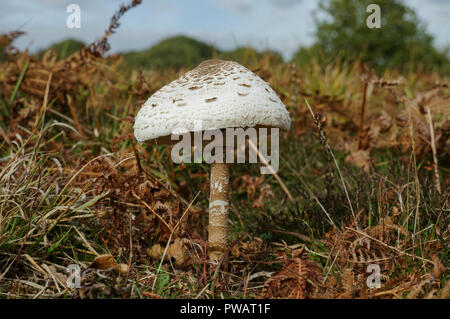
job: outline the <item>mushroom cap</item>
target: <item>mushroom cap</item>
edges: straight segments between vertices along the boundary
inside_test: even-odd
[[[136,116],[134,127],[135,138],[140,142],[176,134],[198,131],[198,121],[201,121],[201,130],[220,129],[236,127],[276,127],[286,130],[290,128],[290,118],[285,106],[271,87],[257,75],[236,62],[219,60],[207,60],[153,94],[144,104]]]

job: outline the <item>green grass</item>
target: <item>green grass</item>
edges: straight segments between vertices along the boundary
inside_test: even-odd
[[[439,151],[439,169],[442,194],[436,192],[431,152],[417,153],[416,164],[411,159],[412,146],[401,147],[375,144],[368,149],[372,161],[368,172],[345,161],[359,133],[347,123],[358,116],[361,94],[359,77],[355,65],[328,66],[324,71],[316,65],[305,68],[300,75],[287,64],[271,65],[269,54],[250,61],[250,67],[264,73],[287,105],[292,118],[292,130],[281,135],[279,176],[294,198],[291,202],[273,175],[260,176],[258,164],[236,164],[231,167],[233,209],[230,213],[231,241],[242,238],[233,248],[227,261],[218,269],[204,261],[204,244],[207,236],[208,183],[210,166],[206,164],[172,165],[169,147],[139,144],[133,141],[145,173],[139,175],[131,142],[133,119],[142,102],[142,92],[129,90],[139,87],[136,73],[127,68],[92,78],[97,101],[97,110],[90,103],[90,91],[80,83],[73,86],[74,104],[84,135],[80,135],[65,100],[52,98],[44,114],[30,112],[29,119],[18,116],[20,109],[35,106],[40,110],[43,101],[21,89],[27,70],[27,64],[18,71],[17,79],[10,91],[0,91],[4,109],[1,115],[2,127],[11,141],[0,141],[0,294],[3,298],[91,298],[225,298],[260,297],[266,276],[287,268],[298,249],[305,249],[300,258],[315,261],[329,278],[336,278],[339,284],[318,296],[338,296],[346,290],[341,284],[345,269],[351,269],[356,276],[366,273],[357,264],[337,256],[331,241],[341,232],[349,243],[363,239],[349,229],[356,220],[359,230],[391,247],[379,246],[373,252],[393,254],[394,270],[386,275],[384,291],[390,290],[389,280],[397,278],[407,286],[400,294],[404,297],[433,271],[433,254],[448,268],[448,183],[449,177],[448,156]],[[190,243],[186,247],[187,263],[176,265],[176,258],[165,260],[151,257],[148,251],[154,244],[168,245],[169,235],[154,215],[132,192],[144,198],[144,202],[154,209],[158,202],[170,206],[170,213],[162,209],[158,211],[172,227],[187,210],[186,219],[172,239],[185,238]],[[374,88],[367,101],[367,125],[371,125],[382,109],[388,109],[394,119],[405,108],[382,89]],[[130,264],[130,272],[122,273],[114,269],[96,272],[87,267],[100,254],[112,254],[117,264]],[[313,118],[304,104],[304,93],[308,94],[311,107],[323,115],[328,143],[337,162],[336,166],[315,127]],[[175,70],[147,70],[143,74],[155,90],[177,78]],[[76,263],[83,270],[82,289],[72,289],[65,286],[66,267]],[[397,142],[410,141],[409,130],[393,124],[388,133],[382,133],[379,140],[384,141],[392,134]],[[448,272],[441,271],[439,279],[421,292],[421,298],[434,290],[437,297],[448,280]],[[433,110],[434,124],[443,131],[446,115]],[[438,77],[433,73],[420,79],[421,87],[430,87]],[[384,239],[371,231],[386,223],[397,230],[383,232]],[[354,219],[338,170],[338,166],[354,212],[360,216]],[[350,251],[349,245],[342,244],[341,251]],[[130,215],[134,217],[130,235]],[[411,96],[416,96],[420,91],[411,91]],[[162,193],[167,189],[171,191],[167,196]]]

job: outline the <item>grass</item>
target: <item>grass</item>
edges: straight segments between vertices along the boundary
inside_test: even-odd
[[[292,130],[281,135],[279,177],[294,198],[289,200],[279,181],[272,175],[260,175],[258,165],[240,164],[232,168],[233,204],[230,214],[232,244],[227,258],[218,269],[207,262],[205,253],[209,180],[209,164],[174,165],[169,158],[169,147],[138,144],[133,140],[132,124],[135,114],[147,97],[186,70],[136,71],[120,68],[120,57],[89,57],[83,65],[73,59],[73,82],[62,84],[58,64],[45,66],[25,53],[18,53],[0,65],[0,81],[6,83],[0,90],[0,102],[6,109],[1,113],[0,174],[0,295],[4,298],[256,298],[294,297],[299,298],[447,298],[449,294],[448,267],[449,206],[448,79],[435,73],[402,75],[388,69],[383,78],[376,78],[357,63],[322,66],[314,62],[301,68],[284,63],[272,66],[270,54],[247,64],[275,88],[287,106],[292,118]],[[374,290],[366,288],[366,268],[371,262],[381,266],[382,287]],[[81,288],[69,288],[67,267],[73,263],[81,268]],[[114,262],[105,269],[96,269],[91,262],[104,255],[112,255]],[[367,87],[363,127],[359,124],[363,94],[362,87]],[[430,134],[428,112],[431,116],[434,137]],[[35,70],[53,75],[40,77]],[[305,102],[306,97],[311,107],[312,115]]]

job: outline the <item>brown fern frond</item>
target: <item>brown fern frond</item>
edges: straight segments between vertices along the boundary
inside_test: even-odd
[[[437,292],[437,290],[436,289],[432,289],[424,298],[425,299],[434,299]]]
[[[422,280],[420,283],[415,285],[410,291],[407,296],[408,299],[417,299],[422,292],[423,290],[424,285],[428,283],[429,282],[426,278],[426,280]]]
[[[435,280],[440,280],[438,279],[442,276],[440,275],[446,271],[446,267],[444,265],[439,259],[439,257],[435,254],[434,253],[431,257],[431,258],[433,262],[433,269],[432,273],[434,277]]]
[[[299,299],[314,298],[324,286],[322,285],[323,277],[322,270],[318,264],[314,261],[309,259],[306,255],[304,255],[291,259],[287,258],[285,267],[276,273],[266,282],[262,291],[262,298],[292,298]]]
[[[354,290],[354,274],[352,269],[350,268],[346,268],[348,269],[345,269],[341,279],[342,281],[343,292],[340,296],[340,298],[350,298],[353,296]]]
[[[445,284],[443,288],[441,289],[440,296],[441,299],[445,299],[449,298],[450,294],[450,280],[448,280]]]

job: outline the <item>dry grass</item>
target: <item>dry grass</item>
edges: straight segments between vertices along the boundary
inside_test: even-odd
[[[61,61],[55,61],[50,51],[40,60],[24,52],[10,50],[5,61],[0,64],[0,219],[0,295],[5,298],[103,298],[107,297],[140,298],[448,298],[450,285],[448,281],[450,113],[448,79],[436,74],[400,74],[387,70],[383,77],[377,77],[361,62],[323,67],[316,63],[300,67],[284,63],[273,66],[268,55],[248,66],[272,85],[288,107],[293,120],[293,129],[282,136],[279,176],[260,176],[256,167],[241,164],[233,173],[232,242],[226,258],[218,269],[206,261],[208,170],[204,165],[172,165],[167,148],[136,144],[131,140],[133,120],[138,108],[150,94],[178,76],[175,70],[133,72],[119,67],[122,59],[118,56],[103,57],[111,29],[102,40]],[[377,264],[381,271],[381,288],[368,289],[366,282],[369,264]],[[81,267],[81,289],[69,288],[67,266],[72,264]],[[117,27],[117,21],[126,10],[122,9],[111,24]],[[100,266],[99,258],[105,258],[107,266]],[[18,35],[8,36],[8,44]]]

